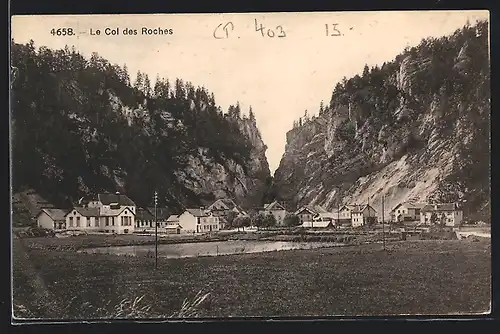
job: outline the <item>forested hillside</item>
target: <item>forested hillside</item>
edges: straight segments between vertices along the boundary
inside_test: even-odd
[[[12,65],[15,72],[12,96],[12,160],[14,193],[30,187],[54,204],[67,205],[83,196],[91,196],[101,191],[120,191],[126,193],[140,205],[151,205],[154,190],[158,191],[161,205],[176,207],[188,205],[201,205],[217,197],[229,197],[251,205],[259,204],[270,176],[263,143],[252,111],[244,115],[237,103],[224,113],[216,103],[214,94],[179,78],[172,82],[159,77],[153,83],[147,75],[139,72],[132,84],[126,65],[120,66],[110,63],[95,53],[87,60],[74,49],[52,50],[45,47],[36,48],[33,41],[25,45],[17,44],[12,40]]]
[[[374,205],[380,215],[382,195],[386,197],[386,214],[395,205],[403,201],[457,202],[464,206],[465,214],[478,214],[489,218],[490,198],[490,79],[488,22],[479,22],[473,26],[468,24],[450,36],[423,39],[420,44],[405,50],[392,61],[372,67],[365,66],[363,72],[349,79],[345,78],[335,86],[329,105],[319,107],[319,115],[304,115],[287,134],[286,150],[274,178],[273,191],[281,200],[287,200],[298,204],[322,204],[331,209],[343,203],[369,203]]]

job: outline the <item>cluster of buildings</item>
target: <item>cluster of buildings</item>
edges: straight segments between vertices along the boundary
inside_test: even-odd
[[[167,208],[162,207],[152,208],[138,208],[134,202],[127,196],[119,193],[111,194],[98,194],[97,198],[79,206],[75,206],[69,210],[53,208],[42,208],[36,217],[38,226],[44,228],[60,231],[67,230],[76,230],[90,232],[129,234],[136,232],[151,232],[155,230],[155,221],[157,221],[159,233],[179,234],[184,233],[205,233],[224,229],[230,212],[234,213],[233,217],[245,216],[247,214],[231,200],[217,200],[207,208],[188,208],[179,213],[174,213]]]
[[[325,228],[337,226],[347,226],[358,227],[372,224],[377,222],[379,218],[376,210],[368,204],[364,205],[355,205],[345,205],[341,207],[335,212],[329,212],[320,206],[304,206],[298,209],[294,214],[298,216],[302,227],[313,228]],[[393,223],[404,222],[417,222],[422,225],[426,225],[439,224],[445,226],[459,226],[463,219],[463,212],[456,203],[428,204],[424,203],[404,202],[399,204],[391,210],[388,221]]]
[[[59,231],[70,230],[77,230],[89,232],[128,234],[139,232],[149,233],[155,231],[155,221],[157,221],[158,232],[174,234],[189,233],[205,233],[222,230],[226,227],[229,220],[240,217],[251,217],[231,199],[219,199],[206,208],[187,208],[181,212],[175,213],[165,207],[149,208],[137,207],[135,203],[126,195],[118,193],[111,193],[100,194],[94,199],[70,209],[42,208],[36,217],[38,227]],[[275,201],[264,205],[256,211],[261,215],[273,215],[278,226],[283,226],[287,215],[291,213],[298,217],[300,226],[307,228],[332,228],[336,226],[345,226],[358,227],[372,224],[377,222],[377,212],[371,205],[344,205],[335,212],[330,212],[319,206],[303,206],[294,212],[288,212],[282,203]],[[448,226],[459,226],[463,219],[462,211],[455,203],[437,204],[428,204],[405,202],[398,205],[391,210],[389,220],[395,222],[416,221],[423,225],[438,224]]]
[[[455,203],[430,204],[409,202],[405,202],[399,204],[391,210],[391,222],[419,221],[422,225],[440,224],[446,226],[459,226],[463,220],[463,210]]]
[[[337,226],[348,226],[357,227],[377,222],[377,212],[373,207],[367,204],[363,205],[354,204],[352,205],[345,205],[341,207],[335,212],[330,212],[319,206],[304,206],[298,209],[294,214],[298,216],[301,226],[313,228],[327,228]]]

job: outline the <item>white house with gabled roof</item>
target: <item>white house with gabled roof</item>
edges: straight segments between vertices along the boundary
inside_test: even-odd
[[[264,205],[263,209],[259,211],[260,214],[267,215],[273,215],[276,220],[278,226],[279,225],[283,225],[285,216],[286,216],[286,210],[284,206],[277,201],[274,201],[274,202],[267,204]]]
[[[402,202],[397,205],[392,209],[390,213],[391,221],[395,222],[412,221],[420,221],[420,213],[421,209],[425,207],[426,204],[422,203],[406,202]]]

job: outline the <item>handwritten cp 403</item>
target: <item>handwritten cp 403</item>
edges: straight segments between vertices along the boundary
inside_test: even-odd
[[[260,33],[262,37],[276,38],[283,38],[287,36],[287,35],[282,25],[279,25],[274,28],[269,28],[265,27],[261,22],[260,25],[256,18],[254,21],[255,25],[255,32]],[[226,39],[231,37],[236,28],[234,23],[230,21],[222,23],[220,23],[215,29],[212,36],[216,39]]]

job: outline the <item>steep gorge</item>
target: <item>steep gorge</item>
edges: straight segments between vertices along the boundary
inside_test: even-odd
[[[385,215],[394,206],[402,201],[457,202],[463,205],[466,215],[479,215],[483,219],[490,219],[490,81],[488,31],[488,22],[479,22],[474,26],[466,26],[449,36],[425,39],[417,46],[407,49],[391,62],[369,69],[366,65],[363,74],[337,84],[329,105],[321,109],[319,115],[304,119],[287,133],[285,153],[274,176],[273,190],[281,200],[290,202],[295,206],[306,204],[319,204],[331,210],[344,203],[372,204],[381,214],[381,198],[385,197]]]

